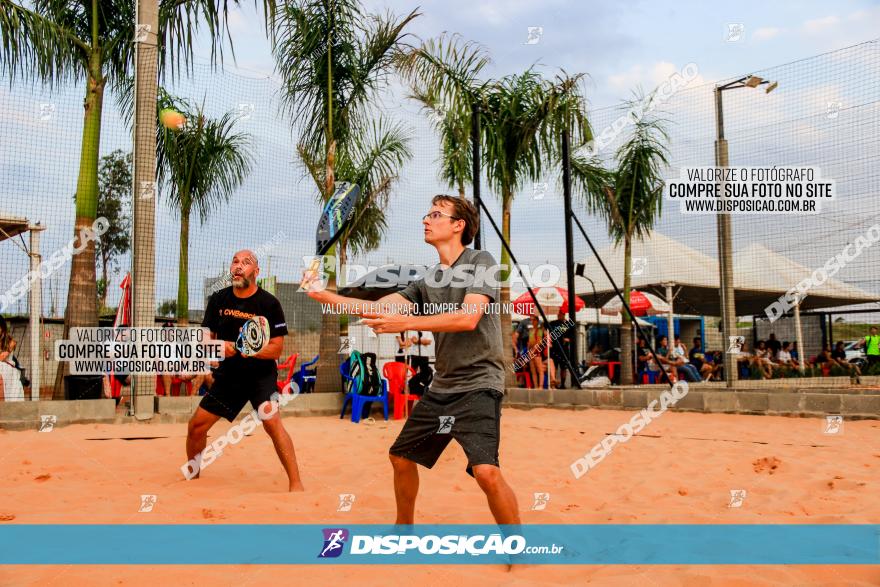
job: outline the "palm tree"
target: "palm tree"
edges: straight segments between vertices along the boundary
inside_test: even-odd
[[[480,96],[485,84],[479,81],[480,72],[492,61],[483,47],[473,42],[465,41],[458,35],[452,35],[426,41],[419,47],[403,55],[400,61],[400,71],[412,90],[410,97],[420,103],[439,135],[441,143],[440,166],[440,177],[450,188],[457,189],[460,196],[465,197],[465,185],[472,182],[472,157],[471,134],[473,105],[481,101]]]
[[[561,131],[566,126],[580,138],[590,137],[582,94],[576,89],[579,76],[552,83],[547,81],[531,68],[522,74],[509,76],[488,85],[484,92],[481,110],[481,123],[485,168],[489,184],[502,200],[502,234],[507,242],[511,243],[511,214],[513,199],[528,181],[535,181],[541,178],[546,170],[559,162]],[[510,300],[510,289],[507,280],[509,272],[504,272],[500,300],[504,309]],[[501,331],[508,334],[512,330],[510,313],[501,312]],[[503,336],[506,356],[513,356],[511,338]],[[506,250],[502,249],[501,264],[505,267],[510,267],[510,259]],[[512,381],[514,375],[509,371],[506,376]]]
[[[401,128],[386,122],[374,106],[379,92],[387,87],[387,81],[404,46],[405,28],[418,14],[414,11],[401,18],[366,14],[356,0],[293,0],[279,6],[270,28],[277,68],[283,78],[282,105],[291,120],[296,120],[300,138],[297,152],[316,185],[320,201],[325,202],[332,194],[337,176],[349,180],[359,176],[375,183],[361,186],[365,197],[355,216],[358,220],[339,245],[340,259],[345,260],[345,243],[350,243],[359,251],[377,246],[385,229],[384,212],[371,201],[386,198],[402,162],[410,156]],[[327,313],[322,318],[316,391],[337,391],[338,377],[339,319]],[[335,288],[335,279],[332,275],[328,287]]]
[[[629,302],[631,286],[631,260],[633,239],[642,239],[649,235],[662,212],[663,168],[668,164],[666,143],[668,139],[664,121],[646,114],[636,121],[629,137],[615,152],[616,167],[611,170],[604,168],[596,155],[588,159],[581,156],[572,156],[572,178],[585,198],[588,211],[598,214],[607,222],[611,237],[618,247],[622,241],[624,248],[623,298]],[[621,325],[621,382],[628,385],[633,382],[632,322],[625,315]],[[650,113],[655,93],[645,97],[638,91],[632,100],[625,102],[624,106],[627,111]]]
[[[170,206],[179,212],[181,224],[176,312],[178,324],[188,324],[188,256],[191,213],[196,212],[203,224],[215,209],[227,201],[248,175],[254,161],[250,151],[250,138],[248,134],[235,132],[237,114],[228,112],[216,120],[206,117],[202,107],[194,108],[184,101],[172,97],[160,90],[159,109],[173,108],[186,116],[187,125],[181,130],[160,129],[157,151],[157,165],[160,186],[166,187]]]
[[[133,73],[135,25],[135,2],[131,0],[106,0],[87,2],[80,0],[33,0],[25,5],[9,0],[0,0],[0,70],[14,78],[38,80],[49,85],[85,82],[84,117],[79,168],[76,188],[74,234],[91,225],[96,216],[98,197],[98,171],[103,103],[107,83],[112,88]],[[222,57],[222,40],[225,35],[228,4],[238,5],[239,0],[159,0],[158,46],[161,72],[167,62],[176,68],[182,62],[189,65],[192,55],[192,39],[203,23],[208,30],[213,54]],[[64,337],[73,326],[97,326],[97,291],[94,242],[90,241],[84,251],[72,259],[65,319]],[[62,363],[56,378],[56,393],[60,393],[65,369]],[[265,1],[266,10],[271,12],[273,3]]]
[[[510,225],[512,204],[515,194],[523,188],[526,182],[538,180],[545,169],[561,162],[561,138],[564,129],[579,144],[592,139],[581,83],[582,75],[569,76],[563,72],[554,82],[548,82],[532,69],[500,80],[479,81],[479,74],[490,61],[484,49],[457,36],[450,38],[441,36],[408,53],[402,60],[401,72],[411,86],[414,98],[423,104],[423,108],[442,117],[436,125],[441,135],[442,177],[462,195],[464,183],[472,180],[470,161],[472,149],[470,138],[473,104],[480,104],[482,156],[489,184],[502,199],[502,234],[509,244],[511,238]],[[509,271],[504,271],[500,300],[503,305],[510,301]],[[511,332],[511,316],[504,311],[501,316],[502,332]],[[503,336],[506,357],[514,353],[510,336]],[[510,267],[510,259],[506,249],[501,250],[501,265]],[[508,383],[513,383],[513,374],[507,372]]]

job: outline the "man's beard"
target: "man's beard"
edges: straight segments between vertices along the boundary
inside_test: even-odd
[[[241,289],[247,289],[251,285],[251,281],[243,275],[234,275],[232,280],[234,288]],[[240,280],[239,284],[235,283]]]

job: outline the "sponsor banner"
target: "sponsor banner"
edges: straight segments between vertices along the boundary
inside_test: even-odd
[[[212,524],[190,525],[146,524],[133,525],[15,524],[0,526],[0,564],[420,564],[851,564],[880,565],[880,525],[759,524],[633,525],[620,524],[578,525],[524,525],[520,526],[472,525],[293,525]],[[162,544],[163,548],[95,548],[100,544]]]

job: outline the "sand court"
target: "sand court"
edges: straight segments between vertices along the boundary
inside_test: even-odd
[[[781,524],[875,524],[880,522],[880,421],[846,421],[841,433],[825,434],[823,419],[668,412],[626,443],[620,444],[596,467],[576,480],[569,465],[631,416],[633,412],[606,410],[571,411],[504,409],[502,420],[501,465],[518,498],[524,524]],[[74,425],[47,431],[0,432],[0,524],[183,524],[305,524],[388,523],[394,519],[393,477],[386,453],[403,423],[370,420],[358,425],[328,416],[284,419],[295,443],[306,493],[288,494],[286,479],[267,435],[259,428],[223,453],[196,481],[183,480],[185,424]],[[375,585],[411,578],[427,584],[567,584],[746,585],[880,585],[880,568],[860,566],[536,566],[513,570],[479,565],[338,567],[331,569],[308,566],[12,566],[0,569],[2,585],[53,584],[185,584],[194,583],[266,585],[293,580],[298,584],[351,580]],[[493,523],[482,493],[465,471],[466,458],[454,442],[431,471],[423,470],[415,521],[423,523]],[[340,511],[340,494],[354,495],[349,511]],[[212,441],[232,425],[222,420],[211,432]],[[155,496],[151,511],[142,511],[144,495]],[[543,508],[537,507],[536,494],[550,494]],[[740,505],[732,507],[732,491],[741,491]],[[98,548],[122,548],[126,545],[94,545]]]

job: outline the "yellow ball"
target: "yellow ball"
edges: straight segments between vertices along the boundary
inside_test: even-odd
[[[166,128],[170,130],[178,131],[183,129],[186,123],[186,117],[178,111],[170,108],[166,108],[161,111],[159,117],[161,124]]]

